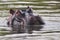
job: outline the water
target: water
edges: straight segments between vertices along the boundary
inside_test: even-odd
[[[23,9],[27,7],[28,5],[33,8],[34,15],[40,15],[46,24],[42,26],[44,26],[44,28],[40,30],[43,30],[41,31],[34,31],[34,33],[32,34],[26,34],[28,33],[20,34],[14,34],[2,36],[0,36],[0,40],[60,40],[59,37],[60,39],[60,32],[59,34],[60,30],[60,13],[59,15],[60,11],[60,8],[59,10],[60,5],[59,7],[60,1],[48,1],[36,2],[38,1],[34,2],[29,2],[21,1],[23,2],[19,1],[12,1],[12,2],[9,0],[8,1],[7,3],[7,0],[6,1],[5,0],[0,0],[3,1],[4,1],[6,2],[4,3],[5,2],[0,2],[0,10],[1,8],[0,13],[0,25],[1,27],[0,28],[3,29],[4,29],[4,28],[8,30],[9,29],[11,28],[7,27],[4,27],[8,25],[6,24],[7,20],[8,17],[7,17],[9,14],[9,9],[11,8],[15,9],[19,9],[23,8]],[[52,32],[52,33],[51,34],[51,32]]]

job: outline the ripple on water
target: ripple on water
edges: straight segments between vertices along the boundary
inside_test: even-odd
[[[20,36],[21,34],[18,34],[18,35],[16,34],[18,37],[15,38],[14,37],[12,37],[13,35],[10,35],[10,37],[6,37],[6,36],[4,38],[2,37],[0,38],[1,40],[60,40],[60,33],[47,33],[47,34],[39,34],[40,36],[38,36],[38,34],[36,34],[36,36],[33,35],[32,33],[31,35],[33,35],[33,36],[30,36],[30,34],[27,35],[25,34],[25,37],[24,36],[22,37],[22,36]],[[23,35],[24,35],[24,34]],[[19,37],[20,36],[20,37]]]
[[[34,10],[35,13],[48,12],[49,14],[46,13],[46,14],[39,14],[39,15],[43,15],[42,18],[46,24],[44,25],[44,28],[42,29],[42,31],[37,32],[35,31],[36,33],[34,33],[30,35],[30,34],[12,34],[12,35],[5,35],[5,36],[0,36],[0,40],[60,40],[60,33],[40,33],[44,31],[49,31],[52,32],[52,31],[56,31],[56,30],[59,31],[60,30],[60,22],[59,21],[60,21],[60,17],[57,17],[60,16],[60,14],[51,14],[51,12],[59,12],[60,9],[57,9],[55,10],[53,9],[53,10],[46,10],[50,8],[52,8],[55,7],[56,5],[59,4],[60,2],[57,1],[44,1],[40,3],[44,3],[50,6],[40,6],[38,5],[37,7],[36,5],[34,6],[34,5],[31,5],[32,8],[47,8],[43,10],[43,9],[41,11],[40,9],[38,10],[38,9]],[[5,2],[5,3],[2,3],[2,2],[0,4],[4,4],[5,5],[5,4],[8,4],[8,5],[11,4],[10,6],[8,6],[8,8],[26,8],[27,7],[27,5],[22,5],[22,4],[28,4],[29,5],[29,4],[39,4],[39,2]],[[0,17],[0,25],[6,25],[7,20],[6,20],[6,17],[4,17],[2,18],[2,17]],[[21,5],[18,5],[18,7],[16,5],[12,5],[12,4],[21,4]],[[6,11],[3,12],[3,11],[0,11],[0,12],[5,13]],[[5,8],[1,6],[1,8]],[[31,35],[34,35],[34,36],[31,36]],[[51,5],[53,5],[51,6]],[[52,6],[54,6],[52,7]],[[55,16],[57,16],[55,17]],[[51,4],[52,3],[52,4]],[[38,14],[37,14],[38,15]],[[7,29],[7,28],[6,28]],[[36,34],[36,35],[35,35]],[[29,35],[29,36],[28,35]],[[38,36],[39,35],[39,36]]]

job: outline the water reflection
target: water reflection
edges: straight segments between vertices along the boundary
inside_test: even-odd
[[[43,32],[43,31],[52,31],[55,30],[56,31],[56,30],[60,30],[60,14],[59,13],[60,13],[60,9],[58,8],[58,6],[55,5],[59,4],[60,2],[57,1],[43,1],[43,2],[18,2],[16,1],[16,2],[5,2],[6,3],[2,2],[0,4],[1,5],[0,8],[3,10],[0,10],[0,14],[2,14],[3,13],[3,15],[6,15],[7,14],[7,15],[10,15],[8,14],[9,12],[8,9],[7,10],[5,8],[26,8],[28,5],[31,5],[32,8],[34,9],[34,15],[38,15],[39,14],[42,18],[46,24],[44,25],[44,28],[42,29],[42,31],[36,32],[36,34],[33,33],[33,34],[30,35],[34,35],[34,37],[33,36],[28,36],[29,34],[12,34],[12,35],[0,36],[0,40],[59,40],[60,37],[60,34],[59,33],[48,33],[48,34],[41,34],[41,32]],[[6,22],[8,21],[6,20],[8,17],[0,17],[0,25],[1,27],[0,28],[3,28],[2,26],[7,26]],[[9,29],[9,27],[4,27],[5,29]],[[46,4],[46,5],[40,5],[40,3],[42,3],[42,4]],[[5,6],[4,8],[2,4],[4,4]],[[17,36],[19,36],[17,38],[13,38]],[[24,4],[28,4],[28,5],[24,5]],[[2,15],[0,15],[0,16],[2,16]],[[55,10],[54,7],[55,7]],[[9,4],[7,5],[7,4]],[[16,4],[14,5],[14,4]],[[37,4],[35,5],[35,4]],[[48,5],[46,6],[46,5]],[[37,13],[39,13],[37,14]],[[26,36],[26,35],[28,35]],[[35,35],[37,35],[35,36]],[[38,36],[38,35],[40,35]],[[23,4],[23,5],[22,4]],[[34,8],[35,8],[35,9]]]
[[[46,24],[45,24],[43,29],[41,30],[60,30],[60,27],[59,29],[60,25],[60,21],[59,23],[60,17],[43,17],[42,15],[42,18]],[[2,18],[0,18],[0,26],[4,26],[3,25],[7,26],[6,21],[7,23],[6,17]]]
[[[56,29],[59,30],[59,26],[60,26],[60,24],[59,21],[60,19],[59,18],[60,18],[60,14],[56,14],[57,12],[60,12],[59,10],[60,10],[60,9],[57,9],[55,10],[53,9],[53,10],[46,10],[51,8],[52,9],[53,8],[53,6],[56,6],[56,5],[51,6],[50,4],[53,4],[54,3],[54,4],[60,3],[60,2],[57,1],[44,1],[40,3],[44,3],[50,5],[50,6],[40,6],[39,5],[37,6],[36,5],[34,6],[34,5],[29,6],[33,8],[36,8],[36,10],[34,10],[34,13],[35,15],[37,14],[38,15],[37,13],[40,13],[39,15],[42,17],[42,18],[45,21],[46,25],[45,24],[43,30],[53,30]],[[2,2],[0,3],[0,5],[3,4],[5,5],[5,4],[12,4],[12,5],[8,5],[7,8],[26,8],[27,7],[27,5],[22,5],[22,4],[39,4],[39,2],[18,2],[16,1],[16,2],[6,2],[4,3]],[[2,25],[2,26],[4,25],[7,26],[6,22],[7,22],[6,17],[4,17],[2,18],[2,17],[0,17],[0,25]],[[6,13],[9,13],[9,11],[7,10],[2,11],[2,10],[0,11],[1,13],[5,13],[5,14],[2,15],[6,15]],[[44,10],[43,9],[40,10],[40,9],[39,10],[37,8],[45,8]],[[14,5],[14,4],[18,4],[18,5]],[[44,12],[48,12],[48,14]],[[54,15],[54,12],[56,12]],[[45,13],[45,14],[42,14],[42,13]],[[50,14],[51,12],[52,14]],[[19,5],[19,4],[21,4]],[[46,8],[48,8],[46,9]],[[41,12],[43,12],[41,13]],[[3,7],[2,7],[3,8]],[[53,12],[53,13],[52,12]],[[35,13],[36,13],[36,14]]]

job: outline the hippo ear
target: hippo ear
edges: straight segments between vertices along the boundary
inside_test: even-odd
[[[16,12],[12,9],[9,10],[10,14],[14,14]]]

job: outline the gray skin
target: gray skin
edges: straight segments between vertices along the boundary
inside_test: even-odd
[[[42,17],[36,16],[32,16],[31,19],[27,11],[26,12],[24,11],[20,12],[20,10],[16,11],[20,14],[16,15],[18,16],[14,15],[14,17],[13,17],[11,22],[13,23],[11,25],[12,29],[12,33],[27,33],[31,34],[33,30],[39,31],[39,30],[43,28],[43,26],[40,26],[45,24],[41,18]],[[23,12],[23,13],[22,14],[22,12]],[[38,26],[37,27],[37,25],[38,25]]]
[[[13,33],[24,33],[25,31],[25,26],[26,24],[25,19],[22,15],[19,10],[16,12],[20,13],[17,15],[16,14],[12,16],[14,16],[13,20],[12,18],[12,25],[11,23],[12,27],[11,25]]]

